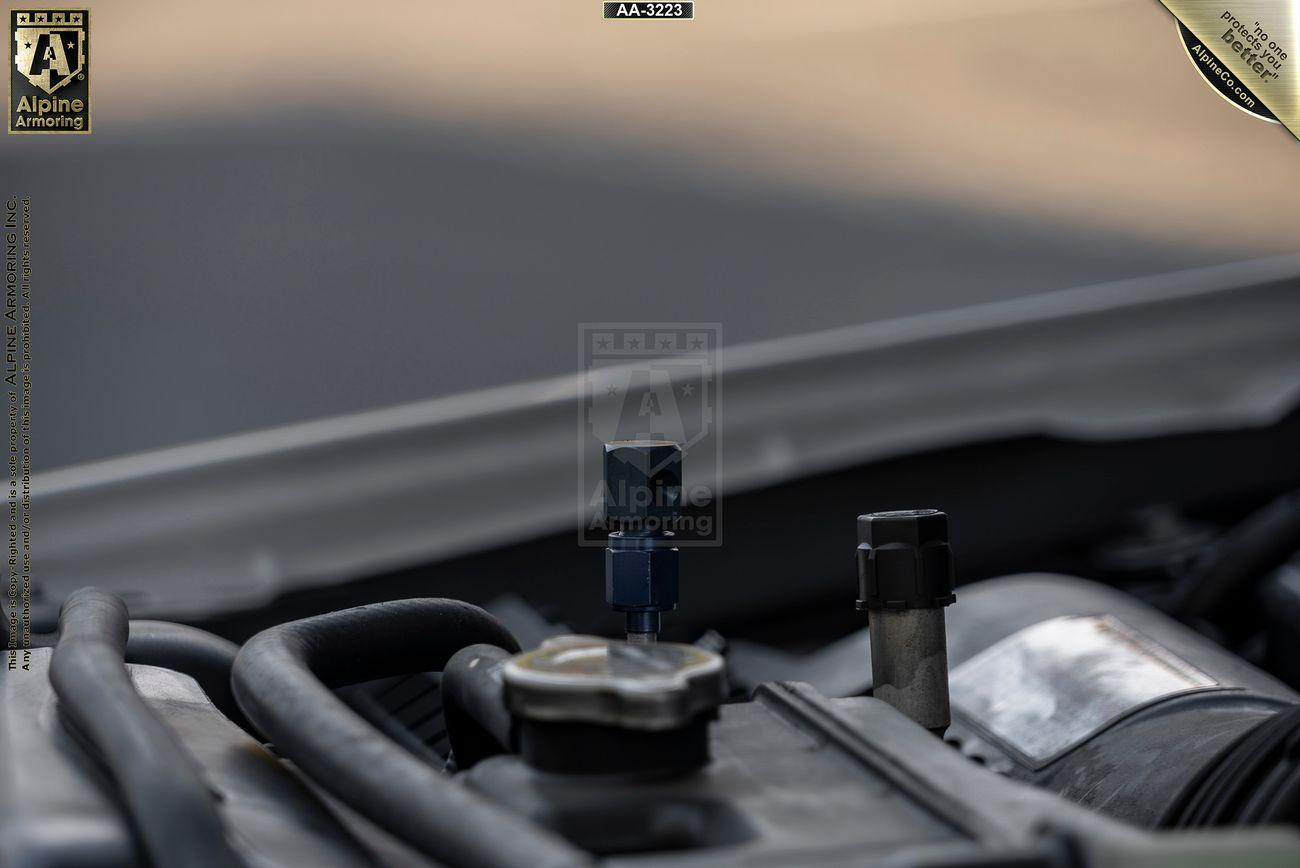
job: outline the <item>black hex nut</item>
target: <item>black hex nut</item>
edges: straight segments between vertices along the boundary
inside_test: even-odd
[[[669,530],[680,513],[682,501],[682,450],[675,442],[646,440],[642,441],[617,441],[605,444],[604,462],[606,491],[605,508],[606,519],[611,529],[651,532]]]
[[[672,534],[657,538],[633,536],[628,538],[616,532],[610,535],[609,546],[606,550],[606,600],[615,611],[666,611],[676,608],[679,593],[678,550],[672,543]]]
[[[858,609],[906,609],[943,607],[955,602],[953,564],[948,539],[947,516],[938,510],[926,509],[871,513],[858,517],[859,545],[857,551],[859,582]]]

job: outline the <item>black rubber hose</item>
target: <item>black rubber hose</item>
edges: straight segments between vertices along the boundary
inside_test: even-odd
[[[216,707],[230,720],[252,734],[252,728],[235,701],[230,682],[232,665],[240,646],[215,634],[190,626],[173,622],[134,619],[129,621],[129,630],[125,656],[125,662],[167,668],[192,676]],[[58,633],[32,633],[31,648],[54,647],[58,639]],[[0,617],[0,644],[8,644],[8,626],[6,618]]]
[[[448,736],[457,768],[461,770],[468,769],[481,760],[511,750],[512,719],[504,704],[500,671],[511,652],[493,645],[476,644],[460,650],[445,664],[441,685],[442,701]]]
[[[478,607],[448,599],[415,599],[380,603],[313,617],[269,628],[250,639],[236,657],[233,680],[236,699],[250,720],[273,742],[276,750],[347,805],[440,862],[455,868],[530,868],[589,864],[587,855],[551,833],[473,793],[385,737],[337,697],[330,688],[388,676],[441,669],[455,652],[468,644],[488,643],[517,651],[517,641],[499,621]]]
[[[127,663],[159,666],[192,676],[214,705],[230,720],[251,733],[256,734],[235,701],[230,682],[233,663],[240,646],[219,636],[197,628],[173,622],[134,619],[129,622],[129,631],[125,657]],[[31,648],[54,647],[58,639],[58,633],[34,633],[31,638]],[[0,617],[0,639],[7,643],[7,625]]]
[[[124,661],[130,663],[156,666],[184,673],[193,677],[216,707],[234,722],[249,731],[250,726],[235,701],[230,683],[231,670],[239,646],[215,634],[180,623],[142,619],[131,619]],[[31,648],[54,647],[58,639],[58,633],[33,633],[31,640]],[[7,625],[0,618],[0,639],[7,643]]]
[[[171,622],[147,620],[130,620],[125,662],[168,668],[192,676],[214,705],[229,719],[247,731],[251,731],[251,726],[236,703],[231,685],[231,672],[239,646],[219,636],[191,626]]]
[[[1161,825],[1182,828],[1214,826],[1246,826],[1300,822],[1300,706],[1277,712],[1223,749],[1183,791],[1166,812]]]
[[[1191,574],[1185,581],[1174,606],[1175,614],[1185,620],[1213,618],[1218,622],[1234,622],[1240,620],[1242,610],[1255,600],[1255,586],[1260,578],[1283,563],[1300,548],[1300,490],[1278,498],[1244,519],[1208,547],[1206,551],[1193,565]]]
[[[194,763],[167,725],[153,712],[136,691],[124,665],[129,623],[126,607],[119,598],[90,587],[71,594],[60,611],[59,636],[50,665],[50,681],[58,700],[59,711],[98,753],[125,802],[131,822],[152,865],[162,868],[233,868],[242,864],[229,847],[213,796]]]

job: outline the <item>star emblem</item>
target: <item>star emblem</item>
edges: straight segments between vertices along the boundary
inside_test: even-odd
[[[633,349],[639,349],[641,344],[640,339],[634,339],[629,342],[629,347]]]
[[[607,339],[601,339],[596,342],[599,349],[608,349],[610,345],[610,341]]]
[[[694,386],[690,384],[682,385],[682,393],[684,397],[689,397],[693,394]]]
[[[703,347],[703,342],[700,338],[696,338],[692,340],[691,345],[693,349],[699,349]]]
[[[667,338],[660,340],[660,348],[664,349],[668,349],[671,347],[671,343]]]
[[[617,386],[612,385],[607,386],[606,395],[618,395],[618,390]]]

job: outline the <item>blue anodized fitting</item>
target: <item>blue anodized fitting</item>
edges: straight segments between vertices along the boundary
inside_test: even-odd
[[[671,529],[680,515],[682,498],[682,451],[677,443],[657,440],[614,441],[605,445],[606,520],[610,530],[606,552],[606,598],[613,610],[625,613],[627,640],[634,642],[655,642],[661,626],[661,612],[674,610],[678,602],[678,552]]]

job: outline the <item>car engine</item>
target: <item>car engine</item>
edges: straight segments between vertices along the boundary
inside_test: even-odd
[[[681,512],[682,451],[667,441],[622,441],[605,446],[605,602],[625,628],[618,637],[571,633],[518,600],[493,613],[464,601],[423,597],[387,600],[276,623],[239,645],[189,625],[131,619],[121,598],[89,587],[63,602],[56,632],[34,636],[27,675],[3,679],[3,864],[15,866],[658,865],[918,865],[1283,864],[1296,857],[1300,831],[1300,696],[1282,680],[1250,663],[1190,624],[1227,624],[1251,577],[1280,567],[1300,543],[1300,499],[1287,494],[1209,543],[1165,609],[1101,582],[1047,573],[1012,575],[957,586],[948,515],[935,509],[891,510],[857,516],[857,587],[843,590],[862,625],[825,649],[807,655],[705,631],[695,642],[659,641],[679,606],[682,553],[670,529]],[[1275,596],[1300,593],[1295,574],[1282,571],[1271,582]]]

